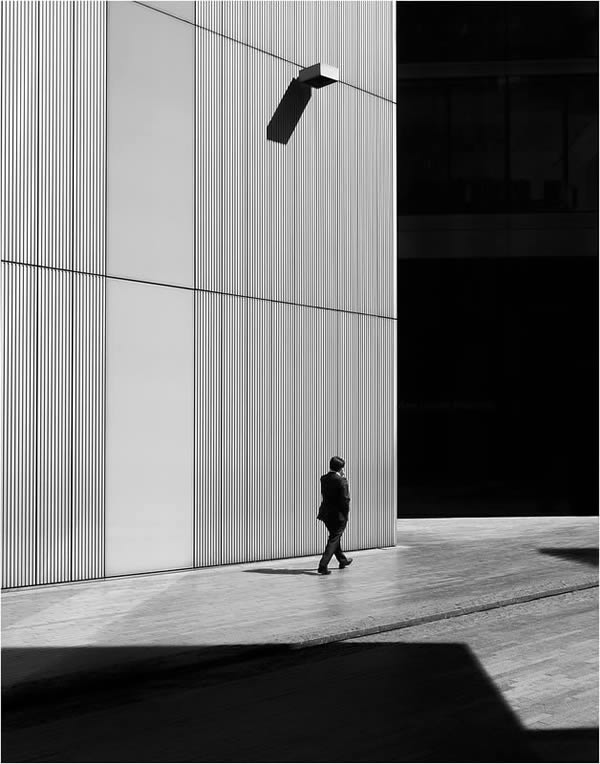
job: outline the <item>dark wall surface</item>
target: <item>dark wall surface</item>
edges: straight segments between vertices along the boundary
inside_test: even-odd
[[[400,260],[398,291],[399,319],[399,396],[399,516],[427,514],[592,514],[597,512],[598,418],[598,366],[597,259],[588,257],[541,258]]]
[[[405,3],[398,3],[398,398],[399,516],[574,514],[598,513],[598,125],[597,70],[598,8],[596,3]]]

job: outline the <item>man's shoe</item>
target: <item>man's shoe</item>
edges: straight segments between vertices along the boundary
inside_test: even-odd
[[[347,558],[346,561],[340,562],[339,567],[341,569],[342,569],[348,566],[352,563],[353,559],[354,558]]]
[[[323,575],[327,575],[331,574],[331,571],[329,569],[325,568],[318,568],[318,574]]]

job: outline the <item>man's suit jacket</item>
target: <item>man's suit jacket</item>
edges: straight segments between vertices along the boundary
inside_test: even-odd
[[[331,471],[321,477],[321,491],[323,499],[320,514],[325,522],[340,520],[347,520],[350,508],[350,497],[348,480],[337,472]]]

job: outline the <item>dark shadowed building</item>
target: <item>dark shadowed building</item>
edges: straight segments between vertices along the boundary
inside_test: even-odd
[[[586,2],[422,3],[398,3],[398,98],[399,514],[587,514],[597,512],[598,274],[598,5]]]

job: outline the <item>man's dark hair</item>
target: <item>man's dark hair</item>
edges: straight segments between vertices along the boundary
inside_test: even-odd
[[[338,471],[346,465],[344,459],[338,456],[333,456],[330,460],[329,466],[331,471]]]

